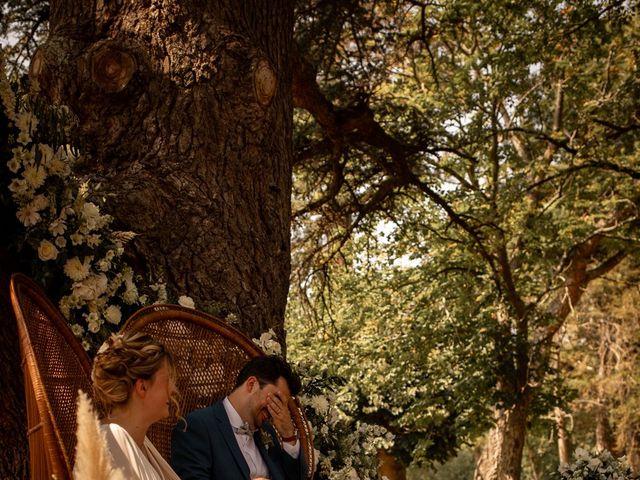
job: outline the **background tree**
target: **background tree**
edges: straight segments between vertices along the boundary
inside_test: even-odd
[[[311,202],[295,202],[297,283],[303,298],[311,291],[319,304],[326,300],[317,290],[329,285],[328,274],[340,262],[339,255],[354,232],[375,235],[376,218],[384,217],[395,225],[394,245],[401,253],[421,251],[422,288],[433,289],[430,307],[443,298],[464,306],[467,317],[455,316],[458,322],[490,323],[488,344],[493,351],[492,394],[494,426],[477,466],[477,478],[519,478],[528,415],[537,409],[547,385],[552,340],[590,281],[612,270],[627,255],[637,253],[637,101],[637,35],[632,33],[638,20],[624,2],[591,3],[536,2],[525,5],[456,1],[441,5],[426,3],[336,5],[316,4],[318,24],[324,18],[342,18],[342,23],[310,54],[325,88],[314,96],[295,96],[297,104],[314,117],[301,116],[294,194]],[[296,32],[304,46],[306,23]],[[298,75],[294,87],[305,77]]]
[[[585,417],[591,420],[587,438],[592,440],[597,450],[608,450],[625,456],[635,472],[640,471],[637,415],[638,397],[637,360],[640,296],[637,264],[625,262],[620,271],[597,282],[589,289],[587,299],[577,310],[564,336],[566,365],[571,383],[581,393],[572,406],[576,418]]]

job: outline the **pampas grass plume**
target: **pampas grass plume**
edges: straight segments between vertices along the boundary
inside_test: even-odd
[[[104,436],[100,429],[100,425],[90,400],[85,392],[79,389],[77,405],[77,436],[76,457],[73,475],[75,480],[125,480],[122,471],[113,467]]]

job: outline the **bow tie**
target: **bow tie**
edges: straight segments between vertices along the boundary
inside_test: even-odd
[[[237,434],[244,435],[253,436],[253,435],[256,430],[257,429],[251,429],[248,423],[246,422],[245,421],[241,427],[233,427],[233,431]]]

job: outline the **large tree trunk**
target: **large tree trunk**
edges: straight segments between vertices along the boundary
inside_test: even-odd
[[[165,280],[176,293],[193,296],[198,307],[222,315],[235,314],[244,330],[252,336],[271,327],[282,337],[290,268],[290,202],[292,167],[292,110],[290,54],[293,26],[292,3],[284,0],[224,1],[183,1],[117,2],[61,0],[51,2],[50,37],[32,60],[31,74],[51,101],[66,104],[77,114],[82,151],[88,155],[84,170],[100,179],[111,212],[120,227],[140,234],[134,243],[136,264]]]
[[[528,401],[522,397],[511,409],[495,409],[494,417],[495,425],[490,431],[477,461],[473,480],[520,480],[523,449],[526,432],[526,422],[528,411]]]
[[[378,449],[377,455],[379,462],[378,474],[380,478],[386,478],[389,480],[406,480],[407,476],[406,469],[395,457],[383,449]]]

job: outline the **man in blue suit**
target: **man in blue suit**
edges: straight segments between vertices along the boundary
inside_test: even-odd
[[[180,421],[173,431],[171,465],[182,480],[229,480],[269,478],[273,480],[302,480],[305,476],[305,463],[288,408],[289,398],[300,390],[300,380],[285,361],[275,356],[253,358],[240,372],[233,391],[223,400],[209,407],[191,412],[186,418],[186,428]]]

